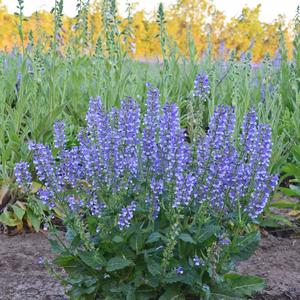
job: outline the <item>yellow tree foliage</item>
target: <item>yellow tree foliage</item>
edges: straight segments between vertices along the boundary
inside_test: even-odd
[[[212,47],[213,53],[217,53],[221,45],[229,49],[235,49],[239,55],[252,45],[253,59],[260,60],[267,51],[272,56],[277,49],[279,41],[278,34],[278,27],[283,28],[287,47],[290,53],[292,48],[291,36],[284,21],[280,18],[272,23],[264,23],[259,20],[261,6],[259,5],[253,9],[245,7],[238,18],[232,18],[228,21],[223,13],[217,9],[211,0],[178,0],[176,4],[165,9],[166,29],[169,39],[175,42],[181,53],[188,55],[188,35],[192,36],[199,54],[206,50],[209,40]],[[136,11],[132,17],[132,33],[131,42],[134,46],[134,56],[138,58],[153,58],[161,55],[160,42],[157,36],[159,30],[155,14],[149,17],[144,11]],[[54,30],[53,15],[45,11],[33,13],[24,24],[23,29],[26,44],[28,40],[28,35],[31,30],[35,41],[40,40],[45,45],[52,39]],[[6,8],[2,5],[0,0],[0,48],[9,51],[15,46],[20,46],[20,40],[17,29],[18,17],[8,13]],[[99,36],[104,35],[102,24],[101,1],[95,0],[91,5],[89,15],[89,34],[90,48],[94,47]],[[76,33],[73,28],[75,23],[74,19],[65,16],[63,20],[64,40],[65,44],[71,43],[76,40]],[[128,23],[125,17],[119,17],[121,31]]]

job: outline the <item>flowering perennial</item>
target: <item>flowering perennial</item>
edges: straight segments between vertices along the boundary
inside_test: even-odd
[[[269,126],[258,123],[255,111],[251,110],[245,117],[239,138],[234,140],[235,122],[235,114],[232,108],[227,106],[218,106],[211,120],[206,136],[202,137],[197,145],[189,144],[181,127],[178,107],[172,103],[166,103],[162,108],[159,103],[159,91],[149,86],[145,112],[142,118],[140,106],[131,97],[122,101],[120,108],[107,113],[103,109],[100,97],[91,99],[86,119],[87,125],[78,135],[78,145],[66,149],[63,121],[54,124],[54,146],[60,149],[59,155],[53,157],[49,146],[31,143],[30,148],[33,152],[33,162],[37,176],[44,186],[38,193],[45,204],[54,207],[57,201],[65,201],[68,207],[76,211],[84,210],[92,215],[100,217],[108,210],[115,213],[116,225],[121,230],[129,226],[136,210],[141,209],[149,213],[148,217],[155,220],[161,212],[162,207],[175,209],[187,207],[197,208],[205,203],[212,214],[225,215],[233,211],[239,211],[255,219],[262,211],[270,194],[276,186],[277,177],[268,173],[271,154],[271,132]],[[28,186],[31,181],[27,163],[21,162],[15,166],[15,173],[18,184]],[[194,83],[202,92],[209,92],[208,78],[199,75]],[[196,255],[194,261],[195,265],[202,265]]]
[[[205,73],[199,73],[196,77],[194,81],[194,85],[193,96],[198,97],[204,97],[209,95],[210,91],[210,87],[209,78],[207,74]]]

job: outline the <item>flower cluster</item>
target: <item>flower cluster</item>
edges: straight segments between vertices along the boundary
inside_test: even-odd
[[[203,259],[198,257],[196,254],[193,258],[193,262],[196,267],[199,267],[204,266],[205,263]]]
[[[63,149],[65,148],[65,125],[63,121],[58,121],[54,123],[54,144],[56,148]]]
[[[15,178],[16,176],[16,181],[19,187],[23,187],[25,190],[25,192],[29,191],[29,188],[31,184],[32,180],[32,178],[29,169],[29,164],[26,162],[21,162],[17,164],[16,163],[14,170]]]
[[[198,97],[204,97],[204,98],[209,95],[210,91],[210,87],[209,78],[207,74],[203,72],[204,73],[199,73],[196,77],[194,81],[194,85],[193,96]]]
[[[129,206],[122,208],[122,210],[119,216],[118,224],[121,230],[125,228],[130,226],[130,221],[133,217],[133,212],[136,210],[137,204],[135,201],[132,201]]]
[[[239,147],[234,146],[236,142],[233,138],[235,121],[235,116],[233,110],[226,106],[219,106],[211,120],[209,126],[209,130],[206,136],[198,145],[197,158],[198,167],[197,172],[198,183],[195,191],[196,199],[202,202],[208,201],[215,211],[225,212],[241,206],[244,211],[252,218],[256,218],[262,211],[271,193],[274,189],[277,183],[277,176],[270,175],[268,171],[270,162],[271,152],[271,131],[269,126],[258,123],[255,111],[251,110],[245,117],[239,142]]]
[[[92,215],[100,217],[107,209],[111,212],[117,209],[116,222],[121,230],[129,226],[137,207],[148,210],[150,219],[157,219],[161,211],[161,207],[172,209],[189,206],[194,207],[206,203],[212,214],[225,214],[238,209],[252,218],[256,218],[262,211],[270,194],[275,188],[277,177],[270,175],[268,171],[271,154],[271,132],[269,127],[258,123],[256,113],[252,110],[246,115],[239,140],[234,139],[235,123],[235,114],[232,108],[227,106],[219,106],[211,119],[208,132],[196,145],[189,144],[180,125],[179,109],[175,104],[167,103],[161,108],[159,101],[159,91],[149,86],[144,116],[142,119],[140,106],[131,97],[122,101],[119,109],[115,108],[109,113],[104,112],[100,97],[91,99],[86,119],[87,125],[78,135],[78,145],[67,149],[63,122],[55,123],[54,128],[55,133],[54,144],[61,151],[58,157],[53,157],[50,148],[44,145],[31,143],[29,148],[34,151],[33,161],[38,179],[45,185],[39,192],[41,199],[51,207],[55,206],[55,201],[66,201],[69,208],[74,212],[84,208]],[[27,184],[31,179],[24,163],[20,163],[15,168],[18,184]],[[195,81],[198,91],[207,93],[209,90],[208,77],[200,74]],[[83,201],[78,202],[78,194]],[[109,201],[113,198],[119,201]],[[195,264],[201,264],[195,259]],[[197,149],[195,156],[193,149]]]

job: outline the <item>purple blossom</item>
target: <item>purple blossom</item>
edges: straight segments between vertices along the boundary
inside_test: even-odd
[[[45,257],[42,257],[42,256],[38,258],[38,264],[41,265],[45,265],[46,261]]]
[[[179,112],[178,107],[174,104],[166,103],[163,109],[163,114],[160,119],[159,157],[160,165],[160,172],[164,172],[164,178],[166,182],[170,182],[175,180],[179,176],[183,176],[184,172],[187,168],[191,159],[191,155],[189,147],[185,140],[184,132],[180,127],[180,123]]]
[[[54,145],[56,148],[63,149],[65,148],[65,125],[64,121],[58,121],[54,123]]]
[[[29,170],[29,164],[26,162],[20,162],[15,165],[14,172],[18,186],[24,188],[26,192],[28,192],[32,182],[32,179],[31,174]]]
[[[77,211],[84,206],[83,200],[78,199],[73,195],[68,195],[70,196],[66,197],[66,200],[71,211],[73,212]]]
[[[91,214],[94,216],[101,217],[103,211],[106,207],[106,205],[102,202],[99,201],[97,196],[95,193],[90,200],[89,202],[88,200],[87,207],[91,210]]]
[[[182,275],[184,272],[184,270],[182,266],[179,266],[175,268],[175,272],[180,275]]]
[[[17,79],[16,83],[15,87],[16,85],[16,89],[19,93],[19,91],[21,87],[23,76],[21,72],[18,72],[17,75]]]
[[[230,245],[231,242],[230,239],[224,237],[220,237],[218,241],[221,246],[226,246]]]
[[[279,50],[276,50],[275,55],[273,59],[273,65],[275,69],[279,69],[281,64],[282,57]]]
[[[203,72],[200,72],[196,77],[194,81],[194,85],[193,94],[194,97],[204,97],[204,99],[209,95],[210,91],[210,87],[209,78],[207,74]]]
[[[59,180],[58,180],[56,172],[56,164],[51,152],[49,146],[45,146],[42,144],[29,143],[29,149],[33,151],[33,163],[35,167],[37,174],[38,178],[41,182],[45,182],[45,186],[57,189],[57,191],[61,191],[62,185],[61,179]]]
[[[142,136],[142,160],[144,163],[144,172],[146,173],[149,171],[156,173],[158,171],[159,162],[157,141],[159,129],[160,110],[159,103],[159,91],[147,84],[148,89],[147,96],[146,105],[147,109],[143,120],[144,126]]]
[[[174,104],[168,102],[161,108],[159,101],[159,91],[148,85],[145,116],[141,117],[139,104],[131,98],[122,100],[120,108],[114,108],[109,112],[104,111],[100,97],[90,99],[90,103],[86,118],[87,126],[78,133],[78,145],[65,149],[64,125],[60,122],[55,123],[54,129],[55,133],[54,142],[56,147],[61,149],[58,159],[53,157],[49,147],[41,144],[30,143],[29,147],[33,152],[33,161],[38,179],[44,184],[38,193],[42,201],[51,207],[55,207],[55,201],[61,201],[74,213],[80,212],[82,208],[85,212],[98,217],[102,216],[106,209],[115,209],[118,225],[121,230],[130,226],[133,214],[138,204],[148,209],[148,216],[156,221],[162,207],[199,206],[206,202],[210,214],[225,214],[236,210],[240,206],[241,210],[251,218],[256,218],[262,211],[277,182],[277,178],[269,173],[271,153],[271,131],[269,126],[260,124],[253,109],[246,115],[239,138],[235,140],[235,113],[232,107],[218,106],[210,122],[207,134],[199,140],[197,145],[188,144],[180,124],[179,108]],[[28,167],[21,163],[15,169],[18,184],[24,185],[29,179]],[[116,207],[110,207],[110,201],[103,203],[101,198],[108,196],[119,201]],[[127,206],[129,196],[133,201]],[[78,201],[78,196],[85,201]]]
[[[128,177],[129,182],[130,181],[137,176],[138,170],[138,152],[140,141],[138,137],[139,133],[140,123],[140,109],[138,105],[132,98],[129,98],[121,102],[121,108],[119,111],[119,116],[118,121],[119,121],[117,134],[119,141],[119,155],[121,159],[119,159],[119,163],[120,171],[119,176],[124,177],[127,173]]]
[[[43,203],[44,204],[50,207],[50,208],[54,208],[55,206],[55,195],[54,191],[48,188],[44,188],[46,189],[39,189],[38,193],[39,197]]]
[[[152,215],[155,220],[158,216],[160,209],[159,198],[161,194],[162,196],[164,186],[164,182],[162,179],[158,180],[157,180],[154,178],[152,178],[150,186],[151,190],[151,203],[153,211],[153,213]]]
[[[120,230],[123,230],[125,228],[130,226],[130,222],[133,217],[133,212],[136,210],[137,204],[135,201],[132,201],[129,206],[122,208],[122,210],[120,214],[119,213],[119,218],[118,223]]]
[[[216,213],[222,210],[225,212],[232,209],[237,205],[241,205],[251,218],[257,217],[262,211],[270,194],[274,189],[275,185],[275,181],[268,171],[271,154],[271,134],[270,127],[266,125],[258,125],[256,113],[253,109],[246,115],[242,128],[239,145],[238,149],[233,138],[233,133],[235,122],[234,112],[230,108],[223,106],[219,106],[211,120],[208,133],[200,142],[198,146],[197,156],[198,160],[198,183],[195,190],[194,195],[198,203],[207,202],[214,208]],[[242,200],[247,196],[249,200]]]
[[[196,254],[193,258],[194,265],[197,267],[204,266],[205,264],[204,260],[200,258],[199,258]]]

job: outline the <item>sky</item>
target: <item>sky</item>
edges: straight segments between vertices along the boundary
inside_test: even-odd
[[[271,22],[280,14],[285,15],[288,20],[291,20],[294,16],[296,11],[297,5],[300,5],[300,0],[224,0],[213,0],[217,8],[223,11],[228,18],[235,16],[237,17],[241,13],[241,9],[246,6],[252,8],[260,3],[262,4],[260,21]],[[53,6],[54,0],[24,0],[25,4],[25,15],[29,15],[35,11],[41,9],[50,10]],[[148,12],[150,12],[157,9],[159,2],[163,2],[164,5],[168,5],[176,2],[176,0],[130,0],[130,2],[139,2],[137,9],[144,9]],[[64,0],[64,12],[66,15],[73,16],[75,15],[75,8],[76,0]],[[15,12],[16,10],[17,0],[1,0],[8,8],[9,12]],[[119,0],[118,2],[120,5],[121,13],[124,13],[127,0]]]

